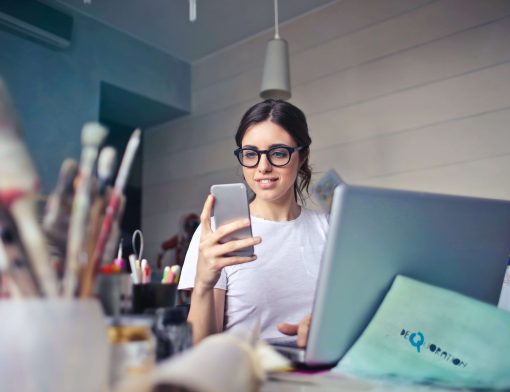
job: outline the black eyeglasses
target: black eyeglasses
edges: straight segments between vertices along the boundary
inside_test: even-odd
[[[276,146],[265,150],[259,150],[251,148],[239,148],[234,151],[234,153],[237,157],[241,165],[248,168],[252,168],[258,165],[262,154],[266,154],[266,156],[271,165],[277,167],[281,167],[287,165],[290,161],[293,152],[302,150],[307,147],[300,146],[298,147]]]

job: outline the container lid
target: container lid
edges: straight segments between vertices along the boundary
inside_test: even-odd
[[[183,307],[168,307],[170,308],[165,308],[158,310],[158,316],[162,318],[162,325],[174,324],[178,324],[185,323],[187,318],[186,311]]]

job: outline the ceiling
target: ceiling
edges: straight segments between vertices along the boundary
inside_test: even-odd
[[[82,13],[188,62],[194,62],[212,53],[263,31],[274,28],[274,0],[197,0],[197,20],[193,23],[189,21],[189,0],[54,0],[46,2],[54,2]],[[293,19],[312,10],[333,2],[332,0],[282,0],[278,2],[280,23]]]

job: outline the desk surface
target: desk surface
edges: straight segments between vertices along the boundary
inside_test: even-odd
[[[392,384],[374,383],[362,380],[358,380],[325,374],[306,376],[297,376],[290,374],[283,374],[274,376],[261,387],[261,392],[336,392],[340,391],[353,392],[401,392],[419,392],[432,391],[436,392],[443,391],[452,391],[445,389],[424,386],[405,384]]]

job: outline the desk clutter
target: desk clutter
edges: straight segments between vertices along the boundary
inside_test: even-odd
[[[0,270],[2,274],[2,292],[16,298],[67,297],[89,298],[92,294],[94,281],[102,265],[112,260],[118,241],[120,231],[119,227],[125,203],[124,189],[140,142],[141,131],[137,129],[132,133],[121,161],[117,176],[113,182],[116,154],[112,147],[100,148],[108,133],[107,129],[97,123],[84,124],[81,135],[82,149],[79,163],[67,158],[62,164],[57,184],[47,201],[42,223],[37,211],[39,180],[24,140],[5,87],[0,82],[0,158],[2,162],[0,170],[0,210],[2,237],[0,244]]]
[[[67,158],[62,164],[56,186],[45,201],[44,212],[38,211],[40,183],[6,88],[0,78],[0,223],[0,364],[1,389],[14,391],[67,390],[101,391],[115,383],[127,373],[142,371],[154,366],[155,362],[191,346],[191,330],[186,321],[187,307],[177,306],[177,285],[180,275],[180,267],[175,265],[160,271],[151,271],[150,263],[143,257],[143,233],[138,229],[133,234],[133,254],[123,258],[120,224],[126,203],[124,189],[140,142],[141,132],[138,128],[131,134],[116,175],[117,151],[109,146],[102,147],[109,130],[97,123],[84,124],[81,134],[82,149],[79,162]]]
[[[121,380],[117,387],[119,391],[137,391],[182,390],[198,392],[279,390],[278,383],[285,383],[285,390],[409,391],[484,390],[508,390],[510,386],[510,373],[505,354],[510,350],[510,313],[469,297],[402,276],[397,276],[380,306],[364,331],[336,367],[328,370],[313,370],[293,369],[291,363],[258,338],[258,329],[255,325],[252,331],[233,330],[208,337],[195,347],[165,361],[145,372]],[[163,310],[158,313],[158,323],[167,318],[180,318]],[[190,333],[182,328],[180,333],[185,335]]]
[[[129,266],[123,258],[120,238],[120,222],[123,217],[126,199],[124,189],[140,143],[141,133],[140,129],[133,130],[115,177],[117,153],[112,146],[101,147],[109,131],[97,122],[84,124],[81,134],[82,151],[79,162],[66,158],[62,164],[56,186],[47,198],[42,215],[37,211],[39,196],[39,180],[4,83],[0,81],[0,158],[2,162],[0,169],[0,293],[3,298],[89,298],[93,295],[98,276],[120,273],[130,273],[133,285],[151,283],[150,263],[143,257],[143,233],[137,229],[133,234],[133,254],[128,256]],[[176,284],[179,278],[180,266],[168,266],[162,274],[162,284]],[[136,240],[140,243],[137,249]]]

